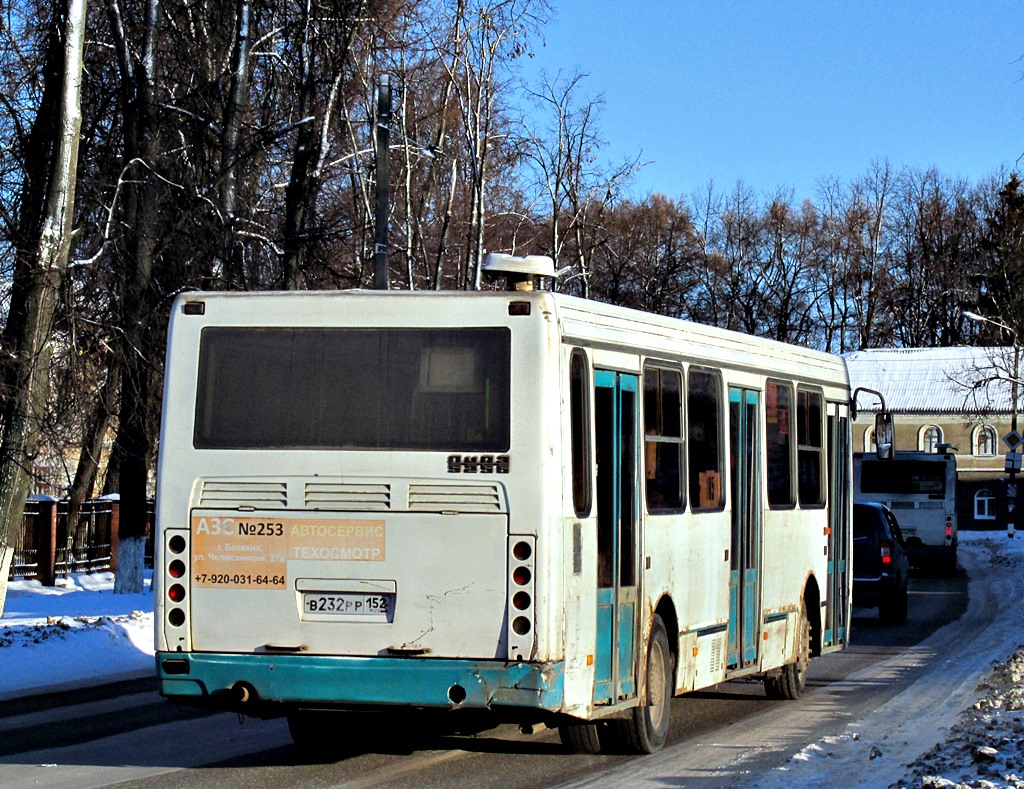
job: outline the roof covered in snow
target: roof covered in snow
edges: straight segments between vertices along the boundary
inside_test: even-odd
[[[974,414],[1010,412],[1014,349],[1009,347],[952,347],[916,349],[872,349],[845,354],[852,388],[864,387],[881,393],[889,410],[895,413],[916,414],[921,413]],[[878,399],[862,392],[856,399],[860,410],[877,410]]]

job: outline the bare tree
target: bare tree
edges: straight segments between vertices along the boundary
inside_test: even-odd
[[[19,251],[14,276],[11,309],[4,335],[4,346],[10,355],[3,366],[4,395],[3,430],[0,440],[0,616],[4,607],[14,537],[21,532],[24,504],[28,491],[27,458],[31,455],[46,403],[53,322],[56,311],[59,290],[67,268],[71,239],[81,117],[81,82],[86,16],[86,0],[68,0],[67,6],[57,6],[44,73],[47,83],[33,130],[42,137],[34,147],[36,155],[52,152],[52,158],[26,162],[26,172],[46,172],[45,183],[26,183],[26,189],[37,193],[25,196],[25,209],[38,205],[39,216],[24,216],[23,227],[36,227]]]
[[[454,33],[439,50],[451,52],[444,60],[449,79],[454,87],[460,115],[460,129],[469,184],[469,218],[465,236],[464,268],[461,275],[463,286],[478,289],[480,285],[480,267],[485,249],[489,168],[500,139],[509,137],[501,110],[508,105],[502,100],[509,88],[508,63],[527,51],[528,39],[542,21],[547,9],[545,0],[492,0],[486,5],[478,5],[462,0],[456,0],[452,29]]]
[[[122,263],[119,325],[121,337],[119,362],[123,365],[119,423],[116,442],[120,457],[120,496],[119,551],[114,593],[142,593],[143,581],[149,466],[153,432],[149,422],[155,361],[151,332],[154,310],[153,270],[156,257],[158,205],[155,178],[157,123],[156,88],[160,12],[158,0],[145,0],[142,20],[127,20],[120,0],[107,0],[107,14],[116,47],[123,123],[123,169],[133,174],[126,185],[121,211],[125,231],[119,257]]]
[[[851,288],[860,348],[881,347],[892,343],[894,330],[892,311],[885,309],[891,290],[891,262],[892,256],[890,226],[894,220],[892,216],[896,185],[896,176],[887,160],[871,163],[866,175],[852,185],[850,203],[847,208],[847,232],[851,238]]]
[[[556,268],[574,267],[573,277],[582,296],[589,296],[591,272],[591,250],[586,243],[585,220],[600,206],[607,207],[616,200],[621,186],[640,166],[638,157],[614,167],[603,166],[597,158],[603,143],[597,130],[602,99],[582,99],[577,94],[585,76],[577,71],[563,78],[560,74],[553,78],[543,75],[539,87],[527,92],[534,110],[522,119],[523,134],[518,146],[525,150],[525,163],[534,178],[525,188],[537,195],[536,203],[543,206],[548,227],[547,240],[543,247],[553,258]],[[572,241],[572,254],[567,258],[563,253]]]
[[[609,209],[605,222],[609,234],[596,255],[601,264],[594,273],[592,291],[595,298],[651,312],[677,317],[687,317],[691,297],[698,284],[697,263],[699,257],[689,210],[660,194],[655,194],[638,204],[623,202]]]
[[[320,197],[329,150],[329,131],[342,99],[351,46],[363,12],[364,0],[331,0],[323,10],[311,0],[306,0],[299,9],[299,18],[292,24],[296,35],[289,48],[297,69],[293,98],[296,103],[295,135],[288,181],[285,191],[284,232],[284,285],[288,290],[302,287],[317,202]]]
[[[963,181],[944,178],[934,168],[927,171],[905,171],[900,181],[894,242],[897,252],[894,261],[897,288],[892,302],[897,316],[897,339],[906,347],[927,347],[961,344],[963,321],[959,305],[964,301],[964,294],[957,292],[977,276],[979,225],[967,184]]]

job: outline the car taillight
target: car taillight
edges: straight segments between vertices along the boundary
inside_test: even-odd
[[[892,564],[891,543],[887,540],[882,540],[880,546],[880,551],[882,564],[885,565]]]

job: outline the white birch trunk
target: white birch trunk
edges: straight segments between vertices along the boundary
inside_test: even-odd
[[[120,539],[118,545],[117,568],[115,575],[114,594],[140,594],[144,592],[145,546],[145,537],[134,536]]]
[[[0,548],[0,616],[4,610],[8,587],[8,579],[12,565],[14,549],[12,545]]]
[[[4,570],[0,575],[0,617],[3,613],[8,583],[9,553],[13,553],[13,543],[23,527],[23,511],[29,487],[26,469],[46,407],[52,328],[60,287],[67,268],[71,237],[81,120],[80,106],[86,12],[86,0],[68,0],[68,10],[64,34],[64,64],[57,146],[49,182],[45,216],[37,247],[33,272],[38,284],[27,306],[29,316],[22,334],[17,340],[20,351],[31,366],[16,390],[10,396],[20,401],[19,415],[3,427],[3,462],[0,467],[0,558]]]

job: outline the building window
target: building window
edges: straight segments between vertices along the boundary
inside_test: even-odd
[[[919,448],[923,451],[932,453],[936,452],[939,445],[942,441],[942,433],[941,429],[933,425],[924,426],[919,435]]]
[[[864,437],[864,451],[873,453],[877,451],[875,437],[875,430],[872,426],[865,430]]]
[[[996,500],[992,492],[988,489],[981,489],[974,495],[974,516],[975,520],[995,520]]]
[[[995,428],[986,425],[978,428],[975,432],[974,451],[974,455],[985,456],[992,456],[996,455],[997,439]]]

